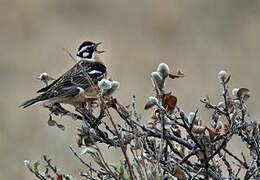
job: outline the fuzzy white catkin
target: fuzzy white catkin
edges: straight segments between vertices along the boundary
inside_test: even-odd
[[[237,93],[239,90],[239,88],[234,88],[232,91],[232,95],[235,97],[239,96],[237,94]]]
[[[152,96],[150,98],[149,96],[149,101],[156,105],[157,104],[159,104],[159,102],[157,98]]]
[[[112,84],[112,89],[116,89],[114,90],[119,89],[120,85],[121,84],[117,81],[113,81]]]
[[[199,120],[198,114],[197,116],[194,112],[190,112],[188,116],[188,120],[191,125],[192,122],[192,120],[195,125],[199,125],[200,118]]]
[[[190,124],[191,123],[195,116],[195,113],[194,112],[190,112],[188,116],[188,120]]]
[[[118,88],[119,90],[120,84],[118,81],[114,81],[110,84],[112,84],[111,88],[104,91],[104,95],[109,96],[111,96]]]
[[[47,72],[43,72],[45,73],[41,73],[39,77],[39,79],[43,79],[48,77],[48,76]]]
[[[222,70],[218,73],[218,78],[221,83],[225,82],[226,78],[227,80],[228,74],[226,71]]]
[[[28,160],[24,160],[24,164],[26,168],[31,169],[30,162]]]
[[[158,72],[153,72],[152,71],[151,76],[155,84],[156,85],[161,89],[165,88],[164,87],[164,80],[160,75]]]
[[[107,80],[108,79],[105,79],[101,80],[98,84],[98,86],[103,90],[111,89],[112,85],[111,81]]]
[[[48,75],[45,71],[44,73],[41,73],[36,79],[43,81],[46,80],[48,81]]]
[[[160,63],[158,66],[157,71],[163,79],[167,77],[168,76],[170,72],[169,67],[166,63]]]

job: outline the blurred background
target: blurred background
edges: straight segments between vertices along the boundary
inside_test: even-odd
[[[41,159],[43,154],[49,155],[63,172],[78,175],[79,170],[84,170],[84,168],[68,149],[69,144],[76,148],[75,135],[80,123],[65,117],[61,119],[55,116],[55,120],[65,125],[65,132],[47,125],[48,111],[37,106],[26,109],[17,108],[19,104],[36,95],[35,91],[44,85],[35,79],[41,72],[47,72],[56,78],[75,64],[61,48],[65,48],[75,54],[79,45],[85,40],[91,40],[95,42],[103,41],[99,49],[105,51],[103,58],[108,68],[110,77],[121,82],[120,90],[115,95],[121,103],[126,105],[130,103],[132,95],[136,95],[137,101],[137,108],[141,114],[144,121],[149,119],[150,111],[144,111],[144,105],[148,97],[153,94],[149,74],[156,69],[159,62],[167,62],[173,72],[182,71],[185,75],[185,79],[167,80],[167,89],[172,91],[178,98],[178,105],[188,113],[199,108],[199,114],[204,123],[209,123],[209,114],[198,100],[207,94],[216,103],[220,101],[222,91],[217,79],[217,73],[222,69],[232,74],[230,88],[241,87],[248,87],[251,91],[251,98],[248,102],[249,110],[253,119],[259,119],[260,95],[259,75],[260,71],[260,1],[255,0],[247,1],[242,0],[196,1],[187,1],[167,0],[161,1],[117,0],[80,0],[76,1],[68,0],[26,0],[0,0],[0,91],[1,95],[0,102],[0,179],[34,179],[33,175],[24,167],[24,159],[32,160]],[[104,149],[110,153],[106,160],[117,162],[120,157],[116,151]],[[242,148],[241,144],[234,142],[229,148],[235,153]]]

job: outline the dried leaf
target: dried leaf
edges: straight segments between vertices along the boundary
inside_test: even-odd
[[[249,89],[245,88],[239,88],[238,93],[237,91],[237,96],[240,97],[242,97],[240,96],[244,93],[248,93],[249,91]]]
[[[115,108],[113,109],[117,110],[117,105],[116,107],[117,101],[114,97],[113,99],[112,99],[107,102],[107,106],[110,107]]]
[[[98,98],[94,96],[89,96],[85,94],[81,95],[84,97],[87,102],[93,102],[97,100]]]
[[[220,139],[222,140],[218,140],[215,144],[216,149],[217,148],[223,143],[224,139]],[[225,148],[226,148],[227,144],[226,144],[222,147]]]
[[[128,110],[130,108],[130,104],[129,104],[125,106]]]
[[[250,97],[249,93],[249,89],[245,88],[240,88],[237,93],[237,95],[239,98],[243,98],[248,99]]]
[[[226,79],[224,83],[227,84],[229,81],[231,77],[231,73]]]
[[[205,127],[208,132],[209,132],[209,136],[212,138],[216,137],[216,136],[220,135],[220,133],[213,130],[212,130],[206,126],[207,127]]]
[[[205,159],[204,156],[203,152],[201,151],[198,152],[198,157],[200,160],[204,160]]]
[[[155,110],[151,115],[151,118],[155,120],[157,120],[157,113],[159,113],[161,111],[159,109]]]
[[[63,180],[63,179],[62,175],[57,175],[57,176],[56,180]]]
[[[55,80],[55,78],[53,78],[53,77],[48,75],[47,78],[49,80]]]
[[[77,135],[76,140],[77,145],[80,147],[83,145],[82,140],[82,136]]]
[[[154,105],[155,104],[150,101],[149,100],[146,104],[144,109],[146,110],[152,108]]]
[[[173,175],[174,176],[178,178],[178,180],[186,180],[187,179],[183,170],[182,170],[178,167],[177,166],[174,170]]]
[[[89,138],[84,138],[84,143],[86,147],[89,147],[93,145],[94,144],[92,140]]]
[[[172,114],[176,106],[177,102],[177,98],[175,96],[171,95],[167,96],[165,100],[164,105],[163,105],[167,112],[170,112],[168,113]]]
[[[152,129],[155,129],[158,122],[158,120],[156,120],[152,122],[151,121],[147,123],[147,126]]]
[[[207,127],[203,126],[194,125],[192,129],[192,132],[195,134],[201,134],[205,133],[206,128]]]
[[[227,99],[228,109],[229,107],[232,113],[234,109],[234,102],[232,97],[231,96],[227,96]]]
[[[224,133],[227,134],[230,132],[230,126],[228,124],[224,124]]]
[[[52,116],[50,116],[48,120],[48,125],[51,126],[55,126],[56,125],[56,121],[52,119]]]
[[[172,133],[176,136],[179,137],[181,137],[181,132],[179,128],[175,129],[171,128]]]
[[[125,116],[126,117],[130,117],[130,112],[122,105],[121,104],[117,103],[117,109],[120,113],[121,114]]]
[[[205,159],[203,151],[199,151],[198,153],[198,157],[200,160],[204,160]],[[206,156],[208,157],[212,154],[212,150],[211,152],[206,146]]]
[[[182,72],[178,71],[177,74],[169,74],[169,76],[171,79],[182,78],[184,77],[184,74]]]
[[[184,77],[184,74],[180,71],[178,71],[177,74],[180,78]]]
[[[256,153],[255,146],[251,146],[250,144],[246,144],[246,147],[252,151],[250,152]]]

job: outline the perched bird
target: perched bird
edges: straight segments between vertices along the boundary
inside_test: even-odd
[[[72,105],[76,107],[84,102],[88,101],[88,98],[95,97],[98,93],[94,87],[90,83],[88,76],[92,81],[95,85],[106,76],[107,71],[103,61],[100,58],[100,54],[105,51],[98,51],[96,47],[102,43],[94,43],[90,41],[84,41],[80,46],[77,53],[77,58],[79,61],[73,67],[58,78],[49,85],[37,91],[37,92],[42,94],[38,96],[23,103],[23,104],[19,106],[25,108],[34,104],[38,102],[43,102],[43,106],[48,108],[52,107],[56,103],[61,103],[68,104]],[[88,75],[87,77],[86,72]]]

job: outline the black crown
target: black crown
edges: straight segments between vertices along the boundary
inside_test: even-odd
[[[90,41],[87,41],[83,42],[80,46],[78,50],[77,56],[83,58],[92,58],[92,56],[95,50],[95,43],[94,43]]]

